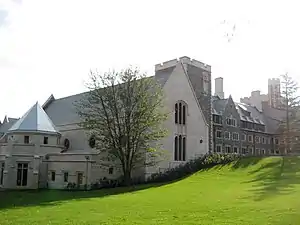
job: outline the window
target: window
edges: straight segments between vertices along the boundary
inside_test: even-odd
[[[255,136],[255,143],[260,143],[260,137],[259,136]]]
[[[225,131],[224,135],[225,139],[230,139],[230,133],[227,131]]]
[[[275,140],[275,144],[278,145],[279,143],[279,142],[278,138],[273,139]]]
[[[231,118],[227,118],[226,120],[226,124],[229,126],[236,126],[236,120]]]
[[[64,172],[64,182],[68,182],[68,178],[69,174],[68,172]]]
[[[231,147],[232,146],[229,145],[225,146],[225,153],[231,153]]]
[[[222,146],[220,145],[216,145],[216,151],[217,153],[221,153],[222,151]]]
[[[262,144],[266,144],[266,141],[265,137],[262,137],[261,140],[262,140]]]
[[[233,152],[236,153],[238,153],[238,147],[234,146],[233,148]]]
[[[260,153],[261,153],[259,148],[256,148],[256,154],[260,155]]]
[[[248,142],[253,142],[253,136],[252,135],[248,135]]]
[[[216,137],[218,138],[222,138],[222,131],[220,130],[216,130]]]
[[[219,115],[213,115],[213,122],[217,124],[222,124],[222,117]]]
[[[28,163],[18,163],[17,166],[17,186],[27,186],[28,169]]]
[[[48,144],[48,137],[44,137],[43,145],[44,144]]]
[[[5,164],[3,161],[0,165],[1,165],[0,171],[1,169],[0,174],[0,185],[3,185],[4,173]]]
[[[242,147],[241,150],[242,150],[242,154],[247,154],[248,152],[247,153],[247,148],[246,147]]]
[[[184,102],[180,102],[175,104],[175,124],[181,124],[185,125],[186,123],[186,108],[187,108],[185,103]]]
[[[235,132],[232,134],[232,140],[239,140],[239,134]]]
[[[110,173],[108,174],[113,174],[113,167],[110,167],[108,171]]]
[[[181,135],[177,136],[176,135],[174,142],[175,140],[174,147],[174,160],[177,161],[185,161],[186,155],[186,137],[185,137]]]
[[[24,143],[27,144],[29,143],[29,136],[24,136]]]
[[[261,149],[261,154],[263,155],[267,154],[266,153],[265,149]]]
[[[55,181],[55,175],[56,175],[55,171],[51,171],[51,181]]]
[[[241,135],[241,140],[244,141],[246,141],[246,135],[244,134]]]
[[[83,182],[83,173],[82,172],[78,172],[77,175],[77,185],[81,185]]]
[[[249,151],[252,155],[254,155],[254,151],[253,147],[251,147],[250,146]]]

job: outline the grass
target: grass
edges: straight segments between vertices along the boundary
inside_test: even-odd
[[[120,188],[107,190],[84,192],[46,191],[0,192],[0,225],[33,224],[65,224],[129,224],[202,224],[259,225],[300,224],[300,157],[268,157],[266,158],[254,158],[244,159],[226,166],[218,166],[208,170],[202,171],[179,181],[163,185],[143,185],[132,189]]]

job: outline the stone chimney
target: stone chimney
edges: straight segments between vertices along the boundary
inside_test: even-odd
[[[221,77],[217,77],[219,78],[215,78],[215,95],[222,99],[224,99],[223,83],[223,78]]]

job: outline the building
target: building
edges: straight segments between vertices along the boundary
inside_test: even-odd
[[[80,119],[76,112],[74,103],[84,97],[87,92],[62,98],[56,99],[52,94],[42,106],[36,102],[20,119],[6,118],[0,125],[1,136],[0,141],[0,187],[6,189],[26,189],[49,188],[60,189],[64,188],[70,183],[74,183],[80,187],[89,186],[98,180],[105,177],[111,179],[119,177],[122,173],[112,165],[107,168],[101,166],[103,159],[97,150],[89,146],[90,136],[78,126]],[[207,153],[212,150],[213,144],[211,94],[211,67],[205,64],[187,57],[180,58],[155,65],[155,74],[152,78],[161,84],[166,96],[165,104],[172,115],[165,123],[170,135],[162,140],[162,145],[168,152],[162,161],[154,167],[147,167],[133,171],[133,176],[145,179],[153,173],[173,167],[199,156]]]
[[[273,78],[274,79],[268,79],[268,97],[269,105],[274,108],[280,108],[282,106],[282,102],[280,86],[280,80],[278,77],[277,79]]]
[[[254,106],[260,111],[262,111],[262,105],[266,102],[270,107],[275,108],[281,108],[283,103],[283,99],[281,96],[280,83],[280,79],[278,78],[271,78],[273,79],[268,79],[268,93],[266,94],[261,94],[259,90],[253,91],[251,92],[251,96],[249,97],[245,97],[240,99],[240,102],[243,103]]]
[[[279,154],[278,147],[279,142],[277,137],[278,133],[279,124],[285,116],[285,111],[271,107],[267,101],[261,101],[263,98],[259,92],[253,92],[249,103],[236,103],[230,95],[228,99],[221,98],[217,96],[212,97],[213,133],[214,152],[221,153],[237,153],[245,155],[268,155]]]
[[[150,79],[155,79],[162,87],[166,95],[165,104],[171,115],[164,123],[170,134],[160,142],[167,153],[155,166],[144,167],[133,171],[133,177],[145,179],[154,173],[175,167],[190,160],[210,152],[252,155],[262,155],[279,154],[276,147],[278,144],[277,133],[279,122],[285,116],[284,111],[271,107],[267,102],[263,102],[261,110],[251,104],[237,103],[231,97],[224,99],[223,78],[215,78],[216,96],[211,94],[211,66],[185,56],[180,58],[155,65],[155,75]],[[91,137],[79,126],[80,120],[75,108],[74,103],[85,97],[88,92],[57,99],[52,94],[43,105],[35,104],[19,119],[6,117],[0,125],[0,187],[6,189],[31,189],[44,188],[63,189],[70,183],[87,188],[102,178],[115,179],[122,174],[112,163],[104,160],[102,155],[90,143]],[[109,167],[102,167],[103,163],[108,163]]]

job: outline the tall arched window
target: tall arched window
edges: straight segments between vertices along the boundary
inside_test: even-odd
[[[187,107],[187,106],[185,102],[181,101],[179,101],[179,102],[175,104],[175,124],[180,124],[185,125],[186,123],[186,119],[187,111],[186,113]]]
[[[183,137],[182,141],[183,143],[182,142],[183,149],[182,153],[183,151],[182,158],[184,162],[186,159],[186,137]]]
[[[180,101],[179,106],[179,124],[182,124],[182,104]]]
[[[184,104],[182,107],[182,124],[185,125],[186,121],[186,107]]]
[[[178,138],[179,137],[175,136],[174,143],[174,160],[177,161],[178,161]]]
[[[175,106],[175,124],[179,123],[178,122],[178,103],[176,103]]]
[[[186,159],[186,137],[181,135],[177,135],[179,136],[175,136],[174,141],[174,161],[185,161]]]
[[[179,135],[179,160],[182,161],[182,137],[183,136]]]

